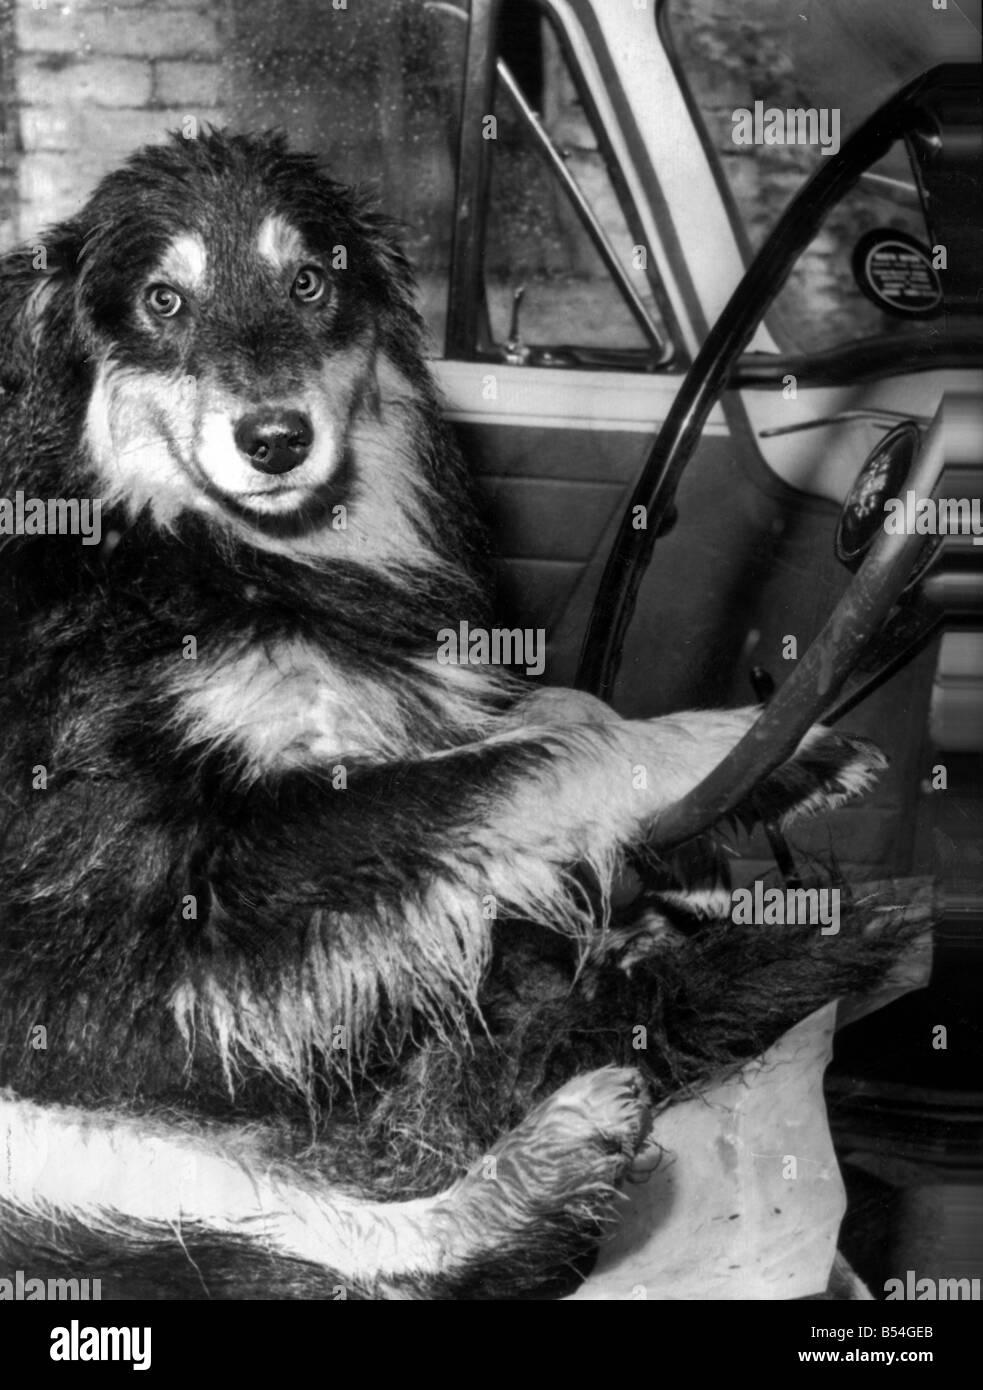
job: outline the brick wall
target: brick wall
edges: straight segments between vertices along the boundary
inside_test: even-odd
[[[18,204],[17,193],[17,125],[13,75],[14,59],[14,19],[12,3],[7,0],[0,0],[0,250],[16,240]]]
[[[1,78],[7,94],[6,110],[16,118],[14,141],[17,157],[16,187],[18,206],[7,210],[7,227],[13,241],[30,237],[49,221],[73,213],[94,182],[136,145],[158,140],[190,119],[201,122],[221,120],[223,28],[229,11],[225,3],[159,0],[3,0],[5,40]]]
[[[387,210],[406,221],[408,250],[424,277],[446,267],[452,216],[455,89],[463,69],[463,27],[444,18],[438,20],[413,0],[353,0],[341,7],[332,0],[0,0],[0,138],[0,224],[0,250],[36,235],[44,226],[78,209],[96,181],[135,146],[162,139],[168,131],[212,122],[240,129],[285,128],[296,147],[320,150],[342,180],[375,185]]]

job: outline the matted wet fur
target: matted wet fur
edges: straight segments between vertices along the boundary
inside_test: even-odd
[[[661,812],[712,769],[749,726],[756,711],[708,711],[627,723],[589,697],[523,687],[502,672],[437,662],[439,630],[490,622],[465,469],[442,422],[423,356],[409,270],[384,221],[277,138],[213,134],[142,151],[101,184],[80,214],[0,265],[0,442],[4,497],[101,498],[102,544],[43,534],[5,538],[0,885],[0,1269],[103,1279],[103,1296],[505,1297],[540,1287],[590,1252],[617,1211],[616,1187],[645,1137],[651,1110],[741,1064],[824,1000],[874,982],[892,951],[891,933],[866,931],[863,912],[845,912],[840,933],[711,923],[686,940],[610,915],[611,884]],[[789,817],[829,809],[865,790],[883,759],[864,742],[816,729],[742,813]]]

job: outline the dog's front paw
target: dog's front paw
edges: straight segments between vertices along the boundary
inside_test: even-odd
[[[817,724],[807,732],[792,758],[764,779],[749,799],[748,808],[756,819],[779,820],[783,827],[810,816],[828,813],[863,796],[873,788],[880,773],[888,766],[888,760],[877,746],[865,738],[838,732]]]
[[[625,1176],[649,1130],[650,1111],[645,1082],[637,1070],[611,1066],[576,1077],[535,1108],[522,1123],[495,1146],[441,1202],[446,1278],[457,1296],[500,1297],[535,1286],[596,1244],[615,1215],[618,1181]]]
[[[495,1150],[499,1179],[507,1184],[518,1207],[547,1209],[558,1200],[598,1195],[607,1200],[614,1185],[626,1172],[649,1128],[650,1114],[644,1080],[637,1070],[611,1066],[577,1076],[539,1105]]]

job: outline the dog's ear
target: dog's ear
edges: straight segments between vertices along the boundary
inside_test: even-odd
[[[36,373],[40,353],[63,357],[72,338],[71,323],[74,311],[73,296],[76,266],[82,242],[81,231],[72,223],[65,223],[32,245],[13,250],[0,258],[0,389],[14,392]]]
[[[414,271],[402,245],[402,238],[408,229],[404,224],[378,211],[367,196],[355,193],[355,203],[358,226],[390,290],[394,290],[404,300],[412,305],[416,288]]]

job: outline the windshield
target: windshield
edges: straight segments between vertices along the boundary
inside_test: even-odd
[[[729,193],[738,227],[749,253],[757,250],[787,205],[824,158],[899,88],[940,62],[979,61],[979,4],[950,2],[941,10],[924,0],[743,0],[664,0],[659,17],[698,123]],[[882,304],[858,283],[856,263],[878,232],[900,234],[901,250],[884,255],[931,255],[928,233],[907,150],[900,141],[833,210],[775,302],[769,324],[781,347],[803,352],[832,347],[854,338],[910,331],[915,319]],[[769,111],[816,111],[815,139],[781,141],[769,126]]]

